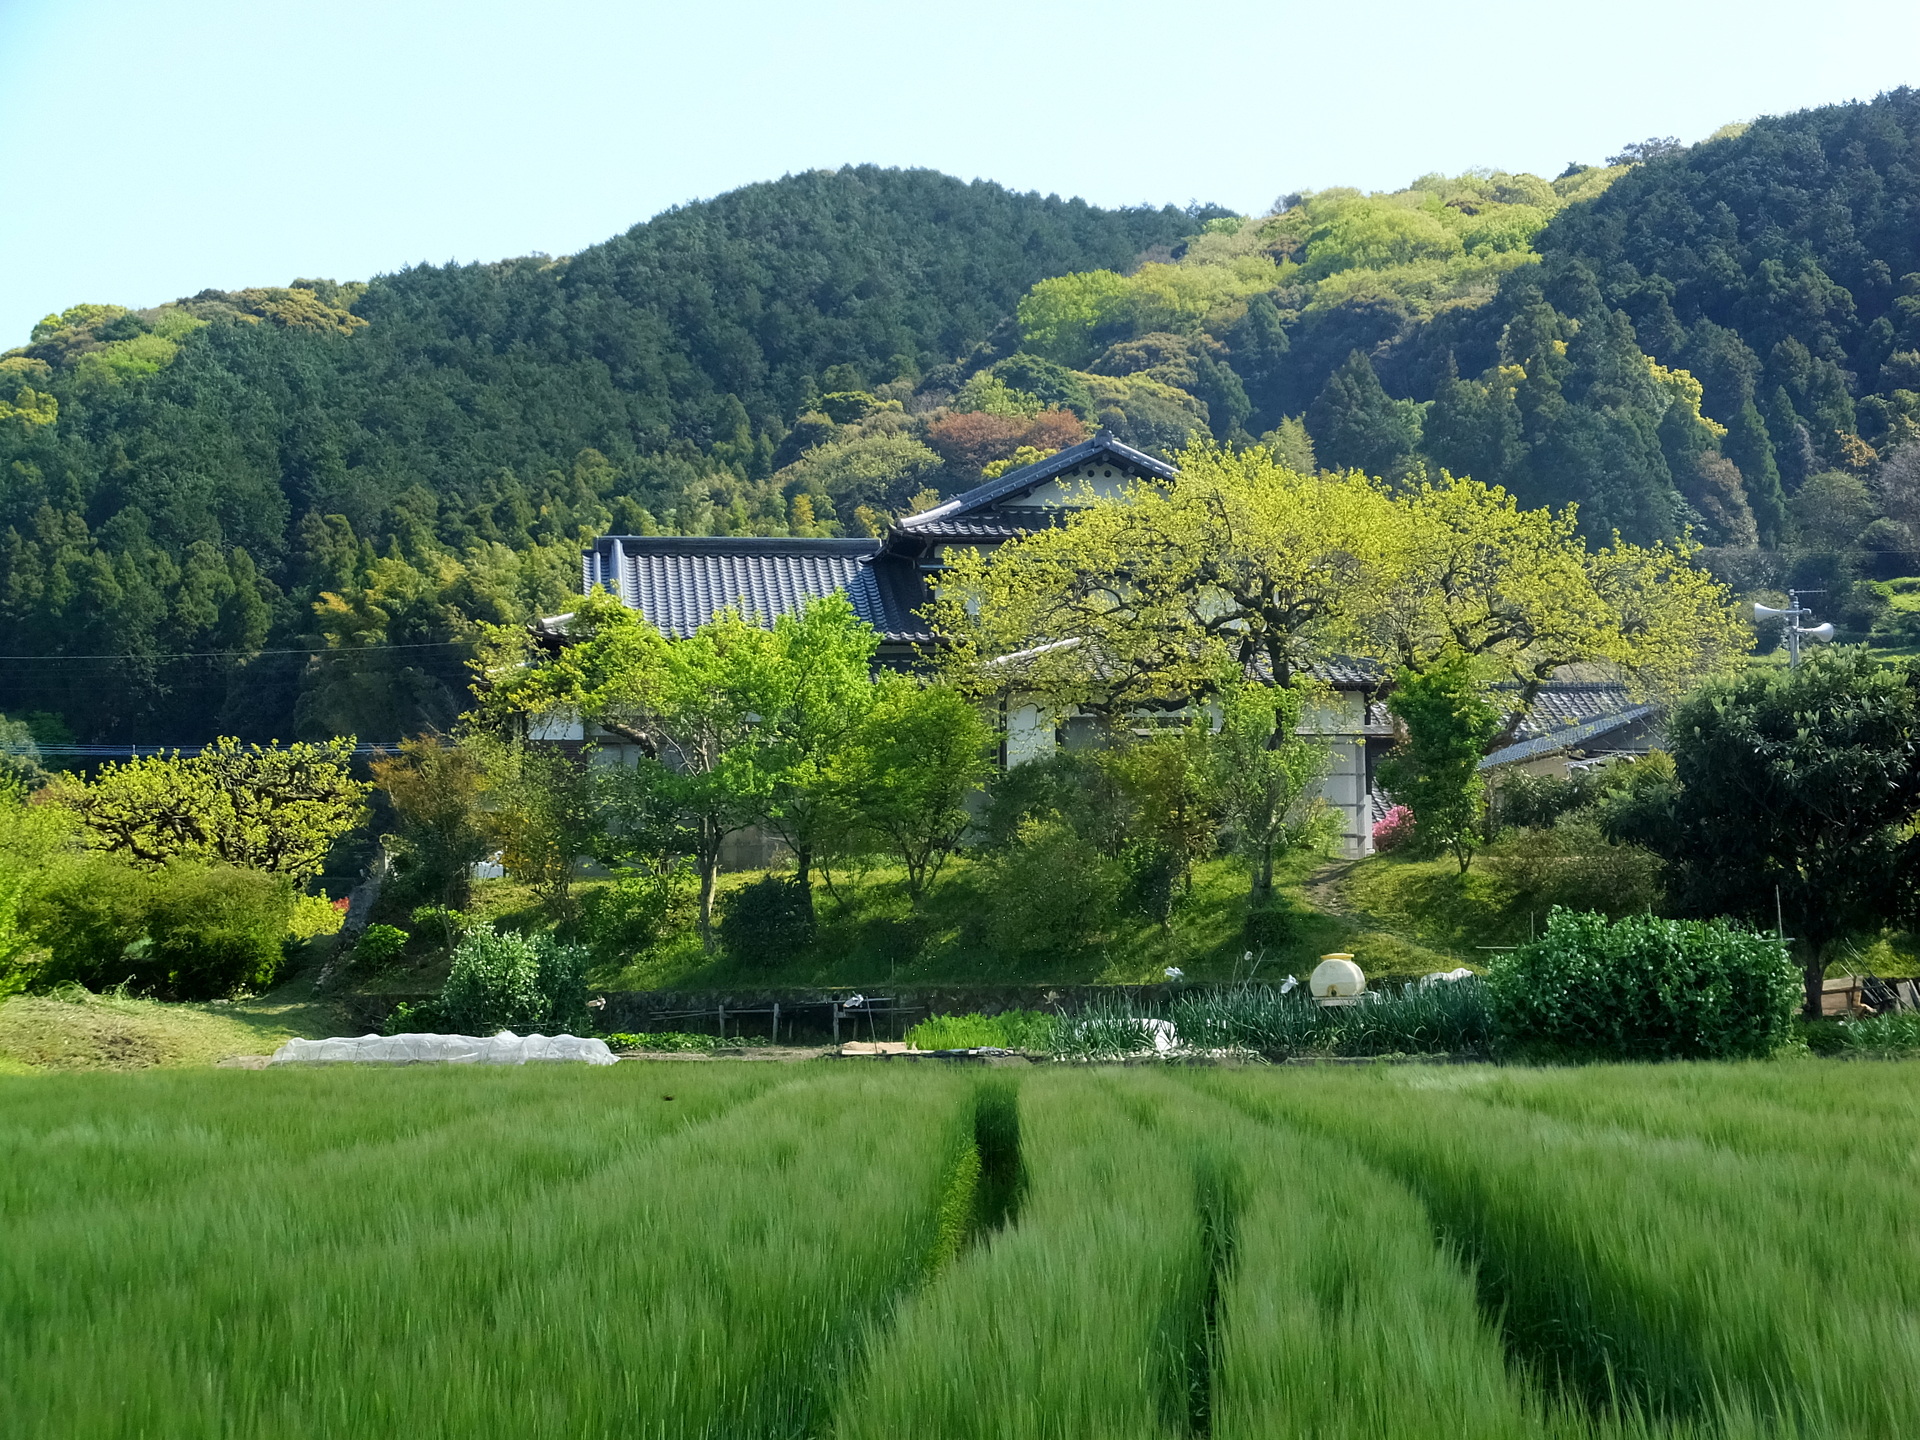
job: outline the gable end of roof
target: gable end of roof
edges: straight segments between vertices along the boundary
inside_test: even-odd
[[[896,523],[896,529],[909,533],[938,522],[950,522],[988,508],[1038,487],[1053,478],[1104,455],[1115,463],[1151,477],[1171,481],[1178,476],[1177,467],[1120,442],[1104,430],[1097,435],[1035,463],[1002,475],[917,515],[906,517]]]

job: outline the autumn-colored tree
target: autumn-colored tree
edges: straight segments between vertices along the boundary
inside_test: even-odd
[[[978,473],[985,465],[1014,452],[1030,423],[1022,417],[976,412],[958,412],[936,421],[928,428],[927,442],[953,470],[965,473]]]
[[[370,765],[376,784],[386,793],[400,825],[392,844],[400,851],[408,881],[419,894],[452,909],[465,909],[469,899],[472,866],[490,854],[496,843],[483,808],[487,784],[486,769],[473,746],[452,743],[435,734],[402,741],[396,754],[380,754]]]
[[[1070,410],[1050,408],[1030,417],[977,411],[957,412],[935,422],[928,428],[927,443],[959,474],[977,473],[989,465],[1012,456],[1023,447],[1049,453],[1079,443],[1088,436],[1084,422]]]

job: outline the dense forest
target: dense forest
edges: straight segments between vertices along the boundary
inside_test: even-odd
[[[1037,279],[1088,267],[1128,267],[1220,212],[1112,211],[922,172],[862,168],[797,175],[669,212],[569,259],[411,269],[361,285],[299,279],[286,288],[204,293],[151,311],[88,303],[47,318],[0,365],[0,709],[38,713],[42,734],[149,741],[200,740],[211,734],[353,733],[386,740],[454,714],[471,625],[561,606],[577,587],[579,539],[607,528],[725,533],[787,528],[788,506],[770,481],[799,418],[834,391],[903,390],[1006,327],[1017,300]]]
[[[1797,583],[1827,591],[1826,613],[1859,633],[1896,624],[1883,581],[1920,570],[1920,267],[1920,93],[1732,125],[1696,147],[1655,140],[1553,178],[1497,173],[1422,177],[1400,192],[1290,194],[1258,217],[1209,208],[1109,211],[922,172],[858,168],[793,176],[669,212],[582,254],[200,295],[146,311],[89,303],[48,318],[0,366],[0,710],[32,714],[41,735],[146,741],[350,732],[382,740],[452,718],[473,626],[566,606],[581,540],[597,532],[852,534],[1101,427],[1160,452],[1197,437],[1268,444],[1301,468],[1350,466],[1408,480],[1438,468],[1505,485],[1528,504],[1577,502],[1587,532],[1645,541],[1691,531],[1713,567],[1745,592]]]

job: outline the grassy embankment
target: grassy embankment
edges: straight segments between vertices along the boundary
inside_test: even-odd
[[[97,1440],[163,1433],[550,1437],[605,1433],[864,1437],[907,1430],[939,1440],[1428,1437],[1876,1437],[1920,1430],[1920,1344],[1909,1321],[1920,1284],[1909,1176],[1920,1066],[1802,1064],[1300,1072],[1060,1069],[981,1074],[849,1064],[796,1072],[743,1065],[65,1076],[0,1082],[0,1205],[10,1218],[0,1302],[0,1434]]]
[[[45,995],[22,995],[0,1000],[0,1074],[77,1070],[117,1070],[210,1065],[228,1056],[267,1054],[291,1037],[315,1038],[341,1033],[345,1022],[335,1006],[313,995],[309,972],[261,997],[203,1004],[171,1003],[113,994],[93,995],[76,986]]]
[[[1228,980],[1248,974],[1247,952],[1257,955],[1261,980],[1307,974],[1323,953],[1344,949],[1358,954],[1369,973],[1418,974],[1453,963],[1404,935],[1319,908],[1307,882],[1325,863],[1316,856],[1296,856],[1278,878],[1284,921],[1251,939],[1247,927],[1248,876],[1241,862],[1220,858],[1196,866],[1193,888],[1165,927],[1136,914],[1117,919],[1108,933],[1074,949],[1016,952],[994,946],[987,921],[992,902],[987,868],[958,857],[917,908],[909,900],[898,871],[883,867],[816,887],[817,937],[808,951],[776,965],[747,965],[722,953],[705,954],[690,926],[641,954],[604,953],[592,979],[597,987],[614,990],[765,986],[1135,984],[1160,982],[1168,966],[1179,966],[1190,980]],[[356,988],[409,994],[438,987],[445,977],[448,951],[423,931],[398,963],[379,976],[355,978]],[[504,928],[535,929],[548,923],[525,888],[505,879],[476,885],[474,912]],[[722,905],[727,893],[757,875],[723,876]],[[579,887],[582,897],[604,882],[589,881]],[[414,930],[401,915],[393,921]]]

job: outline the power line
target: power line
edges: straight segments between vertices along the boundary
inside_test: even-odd
[[[198,755],[213,747],[208,744],[77,744],[35,744],[34,751],[43,758],[137,758],[145,756]],[[367,756],[396,749],[400,742],[358,742],[350,752],[357,756]],[[24,746],[0,747],[0,753],[25,754]]]
[[[148,654],[120,654],[116,653],[0,655],[0,661],[57,661],[80,660],[128,661],[209,658],[252,658],[268,655],[341,655],[430,648],[444,648],[473,645],[475,641],[460,640],[441,642],[414,642],[373,646],[183,652]]]

